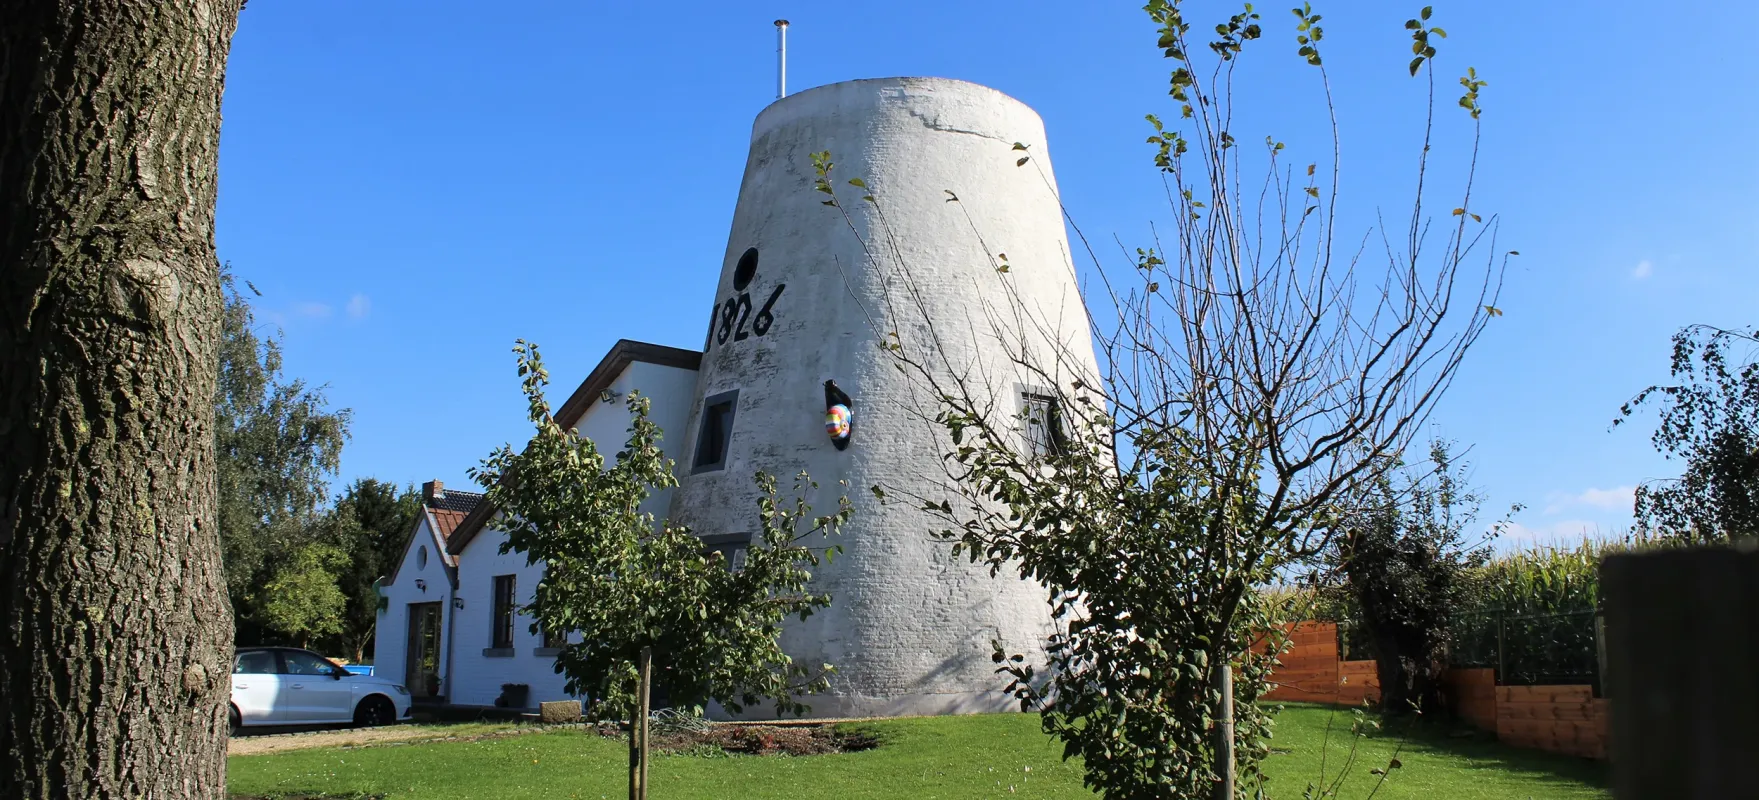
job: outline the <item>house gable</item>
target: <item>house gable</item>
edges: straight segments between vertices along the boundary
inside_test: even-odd
[[[407,538],[402,553],[391,574],[381,585],[387,587],[398,585],[399,577],[404,574],[405,565],[415,565],[419,570],[420,554],[423,548],[427,550],[430,562],[437,561],[443,569],[450,585],[456,587],[455,565],[457,559],[448,552],[444,538],[438,532],[438,527],[432,513],[426,507],[417,518]]]
[[[589,413],[608,405],[602,401],[608,391],[615,393],[621,383],[627,391],[632,365],[643,364],[693,373],[700,368],[702,352],[623,339],[619,340],[556,412],[556,421],[565,429],[580,429]],[[486,500],[478,505],[462,519],[448,541],[450,555],[460,556],[497,512]],[[664,431],[669,424],[679,429],[671,435],[670,442],[682,442],[685,419],[676,414],[660,413],[666,409],[656,408],[651,412]],[[650,388],[643,391],[659,405],[664,400],[667,407],[687,408],[695,385],[692,377],[691,384],[680,396],[663,397]],[[591,438],[605,450],[606,440],[582,430],[581,435]],[[618,405],[624,424],[616,429],[620,434],[627,423],[627,410]],[[620,446],[623,439],[617,438],[614,443]]]

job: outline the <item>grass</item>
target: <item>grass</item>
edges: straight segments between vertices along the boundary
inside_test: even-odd
[[[1354,765],[1338,788],[1338,798],[1373,798],[1435,800],[1529,798],[1608,798],[1605,763],[1505,746],[1482,734],[1463,739],[1444,731],[1419,728],[1408,730],[1405,722],[1389,722],[1386,729],[1355,742]],[[1272,798],[1299,798],[1308,782],[1319,782],[1322,771],[1327,783],[1335,781],[1341,766],[1351,759],[1350,713],[1320,706],[1291,703],[1278,718],[1272,745],[1278,750],[1265,763]],[[1404,766],[1389,773],[1383,786],[1370,769],[1384,768],[1395,756]]]
[[[777,757],[674,755],[657,757],[651,769],[654,796],[671,799],[736,797],[742,800],[821,798],[880,798],[1094,797],[1082,787],[1080,765],[1060,760],[1060,747],[1038,731],[1036,717],[1013,714],[891,720],[861,726],[883,740],[878,750],[825,756]],[[627,752],[622,743],[572,729],[507,738],[342,750],[314,750],[229,758],[231,790],[242,796],[314,796],[416,798],[431,800],[477,798],[618,798],[625,794]],[[1427,732],[1403,738],[1396,729],[1360,740],[1352,773],[1340,787],[1340,798],[1367,798],[1379,779],[1368,770],[1384,766],[1398,747],[1402,768],[1393,771],[1374,798],[1486,798],[1606,798],[1601,764],[1507,748],[1492,741],[1459,739]],[[1349,713],[1292,704],[1279,718],[1274,744],[1280,751],[1266,760],[1272,798],[1299,798],[1307,782],[1319,779],[1322,754],[1329,779],[1350,754]]]

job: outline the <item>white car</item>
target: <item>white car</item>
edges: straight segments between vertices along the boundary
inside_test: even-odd
[[[230,719],[232,732],[237,733],[241,727],[311,725],[346,723],[365,726],[388,724],[410,716],[411,698],[407,689],[387,679],[350,673],[345,668],[313,652],[289,647],[250,647],[237,649],[232,677]]]

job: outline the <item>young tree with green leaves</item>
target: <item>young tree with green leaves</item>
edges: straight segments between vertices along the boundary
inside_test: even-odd
[[[421,512],[421,496],[413,489],[370,478],[362,478],[347,486],[331,513],[335,518],[325,539],[349,554],[349,563],[337,576],[338,586],[347,599],[339,638],[343,647],[352,652],[355,663],[363,661],[366,650],[373,642],[380,599],[376,586],[377,581],[389,575],[402,556],[411,530]]]
[[[272,573],[308,543],[318,539],[324,526],[321,507],[327,498],[328,480],[339,468],[341,450],[348,438],[349,410],[331,410],[322,390],[283,375],[279,336],[259,336],[250,304],[239,290],[234,276],[222,269],[223,308],[220,327],[218,379],[214,391],[216,471],[219,531],[228,590],[237,624],[237,639],[243,643],[261,643],[266,629],[253,612],[264,601],[257,594]]]
[[[269,629],[299,642],[301,647],[309,647],[312,639],[340,634],[344,628],[344,616],[348,598],[338,586],[338,575],[352,562],[347,553],[331,544],[312,542],[302,546],[277,567],[258,595],[257,616]]]
[[[1638,488],[1633,509],[1639,533],[1703,543],[1725,542],[1734,538],[1759,536],[1759,356],[1759,327],[1741,330],[1693,324],[1674,334],[1670,374],[1677,383],[1649,386],[1622,407],[1615,428],[1647,404],[1660,407],[1660,421],[1650,440],[1664,456],[1684,461],[1685,469],[1680,478],[1649,482]]]
[[[1322,558],[1329,590],[1352,621],[1361,625],[1377,665],[1381,710],[1390,717],[1416,713],[1442,717],[1449,713],[1442,696],[1445,652],[1454,615],[1471,604],[1473,572],[1490,561],[1489,541],[1507,524],[1499,521],[1487,535],[1475,526],[1483,500],[1468,484],[1469,467],[1458,461],[1449,442],[1432,440],[1426,461],[1414,463],[1400,461],[1347,505],[1335,531],[1335,539]]]
[[[735,712],[766,700],[773,701],[779,714],[804,712],[799,696],[828,689],[828,667],[796,664],[778,645],[784,619],[804,619],[831,602],[830,596],[809,592],[810,569],[840,550],[828,540],[853,513],[846,496],[834,514],[813,517],[801,494],[814,486],[804,474],[797,478],[793,503],[778,498],[774,478],[758,472],[760,530],[739,565],[729,564],[688,529],[657,521],[646,505],[653,492],[675,486],[674,464],[658,446],[662,432],[648,417],[649,400],[635,391],[628,395],[629,437],[621,451],[608,459],[591,440],[556,422],[543,391],[549,380],[537,347],[522,341],[514,348],[534,434],[521,451],[500,447],[472,474],[500,514],[492,524],[508,534],[502,550],[522,553],[545,570],[529,607],[534,629],[570,633],[555,663],[570,693],[592,697],[594,715],[615,718],[647,706],[638,694],[637,665],[644,652],[652,654],[652,685],[678,707],[701,710],[711,700]],[[632,748],[636,744],[638,724],[631,723]]]
[[[884,192],[850,180],[866,193],[852,210],[837,194],[828,153],[815,156],[818,186],[866,250],[870,268],[888,270],[895,293],[883,309],[866,309],[880,344],[919,380],[929,401],[913,411],[949,432],[946,497],[908,496],[941,518],[940,536],[993,571],[1012,570],[1047,587],[1059,627],[1048,643],[1049,664],[1036,666],[998,645],[996,657],[1017,696],[1086,768],[1088,785],[1110,797],[1236,797],[1263,789],[1257,764],[1268,751],[1269,716],[1257,703],[1272,663],[1260,637],[1278,621],[1260,588],[1327,546],[1340,502],[1376,484],[1417,434],[1496,308],[1506,256],[1495,248],[1496,221],[1472,210],[1473,166],[1467,166],[1442,225],[1429,212],[1436,45],[1444,36],[1427,7],[1406,23],[1415,57],[1409,71],[1430,85],[1407,220],[1371,229],[1375,246],[1344,230],[1341,148],[1319,14],[1298,8],[1290,48],[1307,69],[1330,117],[1330,157],[1297,166],[1274,136],[1252,157],[1236,132],[1235,68],[1265,32],[1250,5],[1198,39],[1178,0],[1150,0],[1145,9],[1158,29],[1157,47],[1172,64],[1169,93],[1178,114],[1168,123],[1150,114],[1152,160],[1166,182],[1172,217],[1165,239],[1115,267],[1088,248],[1095,290],[1086,297],[1101,372],[1097,380],[1059,378],[1087,374],[1080,357],[1032,353],[999,324],[994,331],[1028,381],[1054,388],[1058,445],[1047,453],[1023,452],[1021,426],[1053,423],[1010,414],[936,335],[917,273],[886,223]],[[1014,290],[1001,243],[987,243],[998,285],[973,287],[990,317],[1049,332],[1062,326]],[[1482,80],[1468,68],[1459,100],[1473,143],[1465,164],[1475,164]],[[1016,143],[1008,166],[1036,170],[1029,146]],[[948,203],[982,204],[948,188]]]

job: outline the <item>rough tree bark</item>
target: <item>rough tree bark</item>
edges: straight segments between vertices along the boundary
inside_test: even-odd
[[[1445,700],[1443,678],[1444,667],[1436,648],[1427,637],[1402,638],[1381,634],[1374,637],[1375,647],[1376,675],[1380,690],[1379,709],[1388,716],[1397,716],[1419,713],[1432,720],[1450,720],[1454,714]],[[1429,654],[1426,659],[1420,654]]]
[[[1439,640],[1427,624],[1407,619],[1413,612],[1409,597],[1400,599],[1398,585],[1389,585],[1386,574],[1391,568],[1384,550],[1385,543],[1377,539],[1369,542],[1358,532],[1346,547],[1353,554],[1362,554],[1374,547],[1381,547],[1371,556],[1350,558],[1344,566],[1344,571],[1367,634],[1371,639],[1379,690],[1378,708],[1388,716],[1402,716],[1416,711],[1432,719],[1446,719],[1452,716],[1443,694],[1444,661]]]
[[[225,65],[241,2],[236,0],[0,0],[0,335],[0,631],[0,798],[222,798],[232,620],[224,589],[215,519],[213,404],[221,301],[214,237],[219,115]]]

